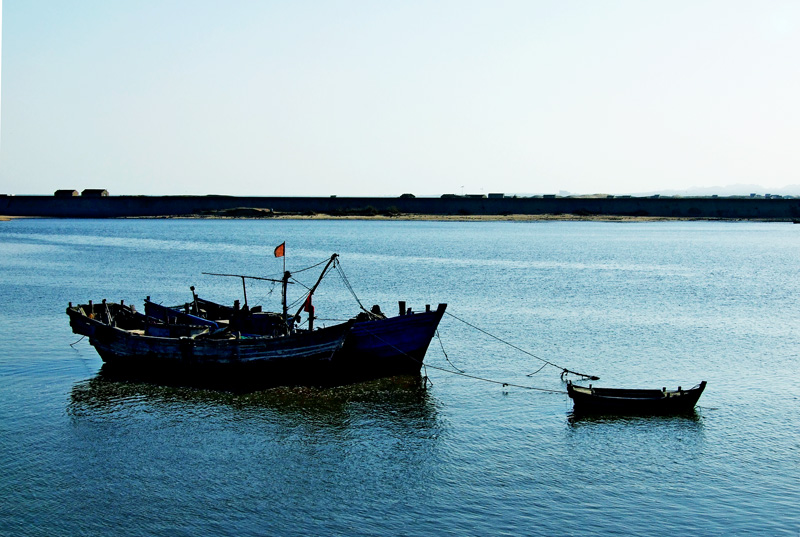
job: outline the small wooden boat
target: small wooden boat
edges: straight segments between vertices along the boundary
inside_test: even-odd
[[[706,380],[685,391],[679,386],[677,390],[655,389],[627,389],[601,388],[577,386],[569,382],[567,386],[568,396],[573,399],[575,413],[641,414],[667,414],[687,412],[692,411],[706,386]]]

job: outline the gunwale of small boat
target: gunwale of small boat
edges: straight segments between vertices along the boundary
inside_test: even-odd
[[[706,387],[706,380],[699,384],[689,389],[667,390],[645,390],[583,387],[576,386],[571,383],[567,385],[569,397],[573,399],[575,412],[626,413],[657,413],[655,414],[685,412],[693,409]]]

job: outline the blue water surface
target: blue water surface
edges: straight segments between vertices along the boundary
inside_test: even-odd
[[[782,223],[712,222],[484,222],[17,219],[0,225],[0,535],[350,535],[792,535],[800,533],[800,432],[798,374],[800,370],[800,226]],[[273,248],[285,240],[290,271],[310,266],[337,252],[354,292],[366,307],[376,304],[393,314],[400,299],[415,309],[447,302],[448,311],[428,352],[425,388],[418,379],[392,379],[332,389],[282,388],[242,394],[112,380],[100,375],[101,361],[89,343],[71,332],[64,311],[68,303],[121,299],[140,306],[145,296],[168,305],[189,301],[191,284],[205,297],[228,302],[242,298],[240,280],[208,276],[202,272],[280,276],[284,259],[274,259]],[[576,418],[558,370],[541,361],[600,376],[597,386],[656,388],[709,384],[694,414],[678,417]],[[350,318],[359,308],[345,283],[335,274],[325,280],[314,298],[319,325]],[[248,301],[277,310],[280,289],[265,281],[248,285]],[[296,276],[310,286],[318,273],[311,269]]]

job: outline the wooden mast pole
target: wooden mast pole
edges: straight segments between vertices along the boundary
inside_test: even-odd
[[[288,281],[291,275],[289,271],[284,270],[284,273],[282,281],[282,313],[284,322],[288,323],[288,316],[287,295],[287,291]]]

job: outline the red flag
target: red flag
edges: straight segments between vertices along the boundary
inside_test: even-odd
[[[276,247],[274,251],[274,255],[276,258],[279,257],[284,257],[285,253],[285,242],[280,245]]]
[[[313,307],[311,299],[311,294],[309,294],[305,301],[303,310],[306,312],[313,313],[314,308]]]

